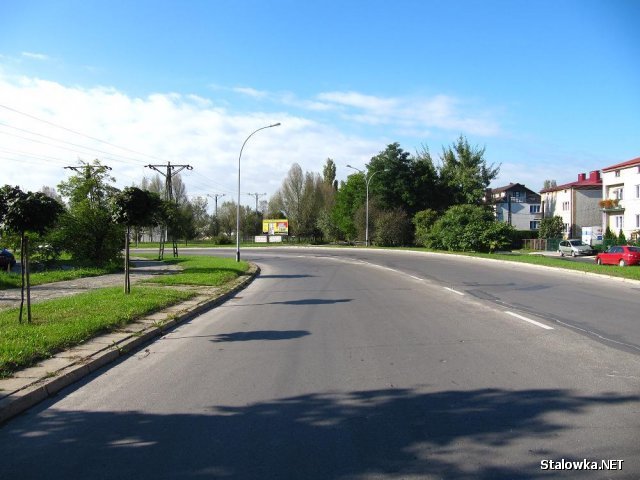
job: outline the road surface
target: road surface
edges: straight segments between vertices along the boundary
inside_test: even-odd
[[[164,479],[235,478],[247,479],[580,478],[636,478],[640,477],[640,357],[630,321],[637,310],[637,286],[621,283],[601,288],[602,280],[462,259],[378,252],[338,253],[304,249],[244,251],[243,258],[256,261],[263,271],[253,284],[225,304],[173,330],[149,346],[12,421],[0,429],[0,478],[110,478]],[[614,309],[606,323],[606,340],[570,324],[596,318],[607,308]],[[614,338],[615,316],[620,316],[621,344]],[[611,469],[577,471],[579,465]]]

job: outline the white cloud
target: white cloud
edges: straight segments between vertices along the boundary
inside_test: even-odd
[[[47,55],[39,53],[27,52],[21,52],[22,56],[27,58],[36,60],[45,61],[50,59],[51,58]]]
[[[265,98],[268,96],[268,92],[258,90],[253,88],[247,87],[236,87],[231,90],[237,93],[251,97],[256,98]]]
[[[320,100],[333,103],[340,106],[342,114],[347,120],[370,125],[384,125],[392,127],[394,131],[408,134],[417,130],[437,129],[454,132],[485,136],[496,136],[502,132],[498,123],[489,112],[475,111],[467,101],[444,95],[437,95],[430,98],[409,97],[399,97],[393,98],[364,95],[357,92],[328,92],[317,95]]]
[[[380,149],[380,139],[370,140],[350,135],[324,123],[282,111],[273,113],[259,111],[244,114],[232,113],[222,101],[177,93],[154,93],[144,97],[132,97],[112,87],[97,86],[90,88],[73,87],[35,78],[5,76],[0,72],[0,105],[10,108],[0,108],[0,162],[2,166],[2,182],[21,186],[24,190],[38,190],[44,185],[55,187],[70,174],[62,167],[77,164],[78,158],[87,161],[97,158],[111,167],[120,187],[140,182],[144,176],[154,175],[146,164],[191,164],[195,169],[183,173],[188,192],[191,196],[226,192],[225,200],[237,196],[237,167],[240,147],[250,133],[258,128],[280,121],[282,126],[257,133],[246,145],[242,157],[242,202],[251,205],[251,198],[243,193],[260,191],[274,194],[294,161],[308,171],[320,171],[327,157],[335,158],[341,177],[340,166],[348,163],[363,164]]]

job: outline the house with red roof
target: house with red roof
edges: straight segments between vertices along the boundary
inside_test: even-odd
[[[600,205],[604,220],[604,228],[609,227],[613,233],[618,234],[621,230],[628,240],[637,238],[640,233],[640,157],[607,167],[602,169],[602,200]]]
[[[565,238],[580,238],[582,233],[582,227],[597,226],[602,226],[602,212],[599,203],[602,199],[603,182],[599,171],[591,171],[588,176],[584,173],[579,173],[577,181],[555,186],[541,190],[541,205],[543,218],[560,216],[563,220]]]

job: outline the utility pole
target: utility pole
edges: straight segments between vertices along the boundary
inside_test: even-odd
[[[96,170],[102,170],[111,171],[112,169],[111,167],[104,165],[97,165],[85,164],[81,166],[65,166],[64,169],[72,170],[84,175],[86,180],[90,180]],[[93,203],[95,200],[93,193],[93,188],[89,191],[90,199]]]
[[[267,195],[266,193],[247,193],[247,195],[256,197],[255,198],[256,206],[256,215],[258,212],[258,198]]]
[[[226,196],[225,194],[217,194],[217,193],[212,195],[208,194],[207,195],[208,197],[213,198],[214,198],[215,204],[214,216],[217,217],[217,213],[218,207],[217,209],[218,202],[218,198]]]
[[[165,178],[165,200],[171,204],[173,201],[172,176],[185,169],[192,171],[193,167],[189,165],[173,165],[169,162],[165,165],[154,165],[150,164],[145,167],[155,170]],[[161,233],[159,252],[159,259],[163,260],[165,239],[168,237],[168,227],[166,224],[164,229]],[[177,242],[174,235],[172,235],[173,253],[173,257],[178,257],[178,251]],[[166,172],[159,169],[161,168],[166,168]]]
[[[258,198],[262,196],[266,196],[268,194],[264,193],[247,193],[247,195],[253,196],[255,197],[256,207],[255,212],[256,210],[256,229],[257,235],[259,233],[259,229],[258,208]]]

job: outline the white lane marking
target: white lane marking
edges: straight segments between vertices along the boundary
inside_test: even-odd
[[[505,313],[509,315],[522,320],[528,322],[532,324],[548,330],[554,330],[552,329],[554,328],[544,324],[528,318],[510,311],[506,311]]]
[[[448,287],[442,287],[446,290],[456,294],[460,296],[464,296],[464,293],[458,291]]]

